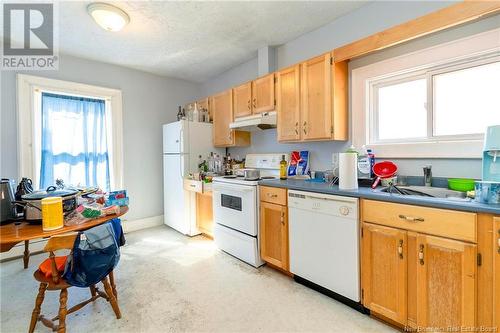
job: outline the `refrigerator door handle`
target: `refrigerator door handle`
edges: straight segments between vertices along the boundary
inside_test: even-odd
[[[183,133],[184,131],[182,125],[179,132],[179,138],[178,143],[179,141],[179,153],[184,153],[183,148],[182,150],[183,146]]]

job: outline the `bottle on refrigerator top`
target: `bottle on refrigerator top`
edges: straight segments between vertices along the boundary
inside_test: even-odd
[[[285,158],[285,155],[282,155],[282,159],[280,162],[280,179],[282,180],[286,180],[287,178],[287,165],[288,165]]]

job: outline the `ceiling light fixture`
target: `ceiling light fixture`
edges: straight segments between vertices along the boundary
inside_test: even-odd
[[[129,23],[130,19],[127,13],[119,8],[109,4],[103,3],[93,3],[88,5],[87,10],[89,14],[96,22],[99,25],[106,30],[115,32],[121,30],[125,25]]]

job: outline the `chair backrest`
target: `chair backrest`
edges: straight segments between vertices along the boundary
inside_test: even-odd
[[[54,251],[65,249],[72,250],[77,236],[78,236],[78,232],[72,232],[67,234],[57,235],[51,236],[48,241],[43,250],[45,252],[50,252],[49,257],[51,263],[51,267],[52,279],[54,283],[58,283],[61,277],[57,269],[57,265],[56,264]]]
[[[43,250],[45,252],[53,252],[57,250],[66,249],[72,250],[73,248],[74,243],[78,234],[77,232],[72,232],[67,234],[57,235],[51,236]]]

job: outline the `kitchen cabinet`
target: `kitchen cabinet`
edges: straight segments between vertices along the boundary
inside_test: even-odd
[[[401,325],[415,328],[436,327],[441,329],[467,327],[474,327],[479,323],[476,319],[478,290],[478,248],[484,242],[480,232],[476,237],[477,214],[471,213],[376,201],[363,199],[361,204],[362,220],[362,255],[361,260],[363,304],[374,313]]]
[[[252,114],[252,82],[249,82],[233,88],[233,99],[234,117],[236,118],[246,116],[248,116]]]
[[[285,142],[300,141],[301,138],[299,130],[300,114],[300,65],[296,65],[280,71],[276,74],[277,78],[277,87],[276,91],[277,99],[277,131],[278,141]]]
[[[489,214],[478,214],[478,255],[480,259],[480,264],[477,268],[478,284],[477,295],[477,326],[482,327],[495,327],[500,328],[500,216],[496,216]]]
[[[233,88],[233,99],[234,117],[236,118],[264,112],[273,111],[275,107],[275,84],[274,80],[275,76],[273,73]]]
[[[200,232],[208,236],[213,238],[213,219],[212,192],[205,192],[203,193],[196,193],[196,220],[197,226]]]
[[[444,329],[448,328],[475,327],[476,303],[476,245],[444,238],[418,234],[417,239],[418,262],[417,269],[417,327],[436,327]]]
[[[333,63],[333,53],[327,53],[281,71],[277,73],[277,89],[278,141],[283,142],[336,140],[347,140],[348,136],[347,131],[347,62]]]
[[[277,202],[283,203],[280,198],[286,199],[286,189],[282,189],[266,187],[260,187],[260,253],[263,260],[278,268],[285,271],[289,271],[289,252],[288,229],[288,218],[286,202],[283,204],[274,203]]]
[[[215,147],[223,147],[246,146],[250,145],[250,132],[238,131],[230,129],[229,124],[234,120],[233,109],[233,99],[232,88],[215,95],[210,98],[210,104],[213,115],[213,143]]]
[[[362,279],[363,287],[362,291],[363,303],[366,307],[394,321],[405,325],[407,314],[407,265],[408,257],[406,253],[406,232],[395,228],[380,226],[374,224],[364,223],[363,226],[362,249]]]
[[[275,73],[270,74],[252,81],[252,110],[253,114],[258,113],[273,111],[275,108]]]
[[[493,283],[494,288],[493,295],[493,306],[494,310],[493,315],[493,321],[492,325],[498,329],[500,329],[500,217],[494,217],[493,230],[494,230],[493,235],[493,274],[494,278]]]
[[[331,85],[330,54],[326,54],[307,61],[301,64],[301,102],[302,106],[301,119],[302,136],[303,140],[319,140],[330,139],[333,133],[332,116]]]

